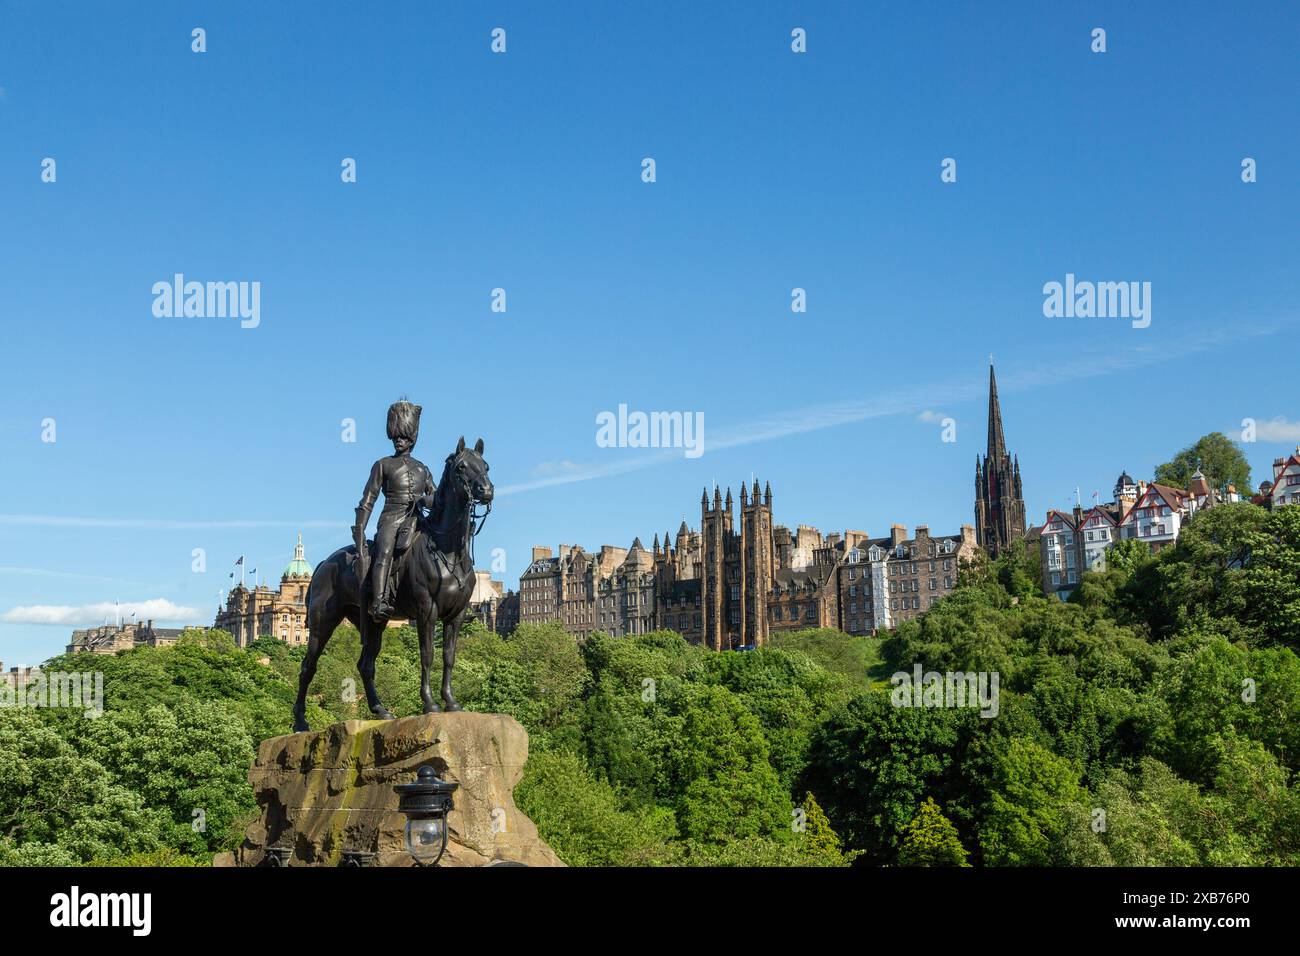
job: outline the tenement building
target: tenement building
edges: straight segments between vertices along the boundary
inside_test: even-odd
[[[774,632],[826,627],[868,634],[914,617],[954,589],[960,560],[972,558],[978,549],[974,527],[964,526],[959,535],[933,537],[923,525],[912,539],[897,525],[889,538],[871,539],[862,530],[823,535],[815,528],[801,524],[794,530],[774,524],[770,484],[760,490],[757,480],[740,486],[739,511],[730,489],[702,493],[700,531],[692,531],[684,520],[675,536],[656,536],[648,553],[638,537],[628,549],[605,545],[595,554],[573,545],[533,548],[532,562],[520,581],[520,621],[529,622],[559,621],[570,633],[583,637],[597,630],[617,637],[669,628],[696,642],[718,650],[764,646]]]
[[[1026,514],[1018,458],[1013,458],[1007,452],[994,369],[990,363],[987,448],[983,462],[977,454],[976,473],[975,528],[978,542],[993,558],[1026,533]]]
[[[1275,459],[1272,467],[1273,477],[1271,481],[1266,481],[1261,484],[1260,491],[1266,505],[1273,509],[1289,504],[1300,504],[1300,446],[1297,445],[1295,453],[1285,458],[1280,457]]]
[[[218,610],[213,627],[231,632],[240,647],[246,647],[259,637],[271,636],[290,644],[305,644],[308,640],[306,597],[312,574],[311,566],[306,562],[300,533],[292,560],[283,570],[278,591],[264,584],[248,588],[241,583],[230,591],[224,608]]]
[[[1106,571],[1108,549],[1119,540],[1138,540],[1154,552],[1173,545],[1188,522],[1202,510],[1242,500],[1235,486],[1229,483],[1222,489],[1212,488],[1198,467],[1185,490],[1154,482],[1134,481],[1125,471],[1116,481],[1113,502],[1097,505],[1085,512],[1079,503],[1069,512],[1049,510],[1039,536],[1041,585],[1044,595],[1065,600],[1079,586],[1086,571]]]
[[[519,596],[514,590],[505,591],[502,582],[491,579],[490,571],[476,571],[475,587],[471,597],[470,612],[487,628],[504,636],[512,633],[519,622]]]
[[[979,550],[974,527],[965,524],[957,535],[931,536],[928,526],[918,526],[910,539],[902,525],[894,525],[888,538],[863,538],[851,550],[838,575],[840,617],[840,629],[852,634],[871,633],[890,628],[919,616],[955,589],[962,563],[974,559]]]

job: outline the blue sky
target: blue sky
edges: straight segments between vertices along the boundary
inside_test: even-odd
[[[208,623],[237,555],[275,582],[300,530],[312,564],[342,544],[371,461],[385,453],[384,409],[403,393],[426,407],[417,454],[437,471],[459,434],[483,439],[500,495],[478,549],[505,548],[507,582],[516,583],[533,544],[625,545],[697,519],[704,484],[771,481],[777,522],[885,533],[894,521],[950,532],[972,519],[973,463],[984,444],[988,354],[996,355],[1008,444],[1020,456],[1029,515],[1110,489],[1122,468],[1141,478],[1203,433],[1283,417],[1247,449],[1257,483],[1300,438],[1293,392],[1300,283],[1295,256],[1299,12],[1292,3],[1134,8],[1129,4],[637,4],[489,5],[428,2],[358,5],[0,3],[0,295],[7,362],[0,383],[0,660],[24,665],[57,653],[98,603],[159,601],[200,612],[169,623]],[[1073,272],[1081,279],[1152,283],[1152,323],[1043,317],[1043,285]],[[595,445],[595,416],[618,408],[704,412],[704,456]],[[216,318],[155,318],[151,287],[179,272],[194,280],[261,282],[261,325]],[[929,412],[956,419],[958,441],[944,444]],[[808,53],[790,52],[792,28],[807,29]],[[340,182],[342,158],[357,159],[358,182]],[[792,288],[807,289],[808,312],[790,312]],[[1107,53],[1090,52],[1092,28],[1107,29]],[[1241,182],[1242,158],[1257,159],[1258,183]],[[939,182],[944,157],[957,159],[957,183]],[[489,51],[492,28],[507,30],[507,53]],[[192,28],[207,29],[207,53],[191,52]],[[339,440],[344,417],[358,420],[358,441]],[[641,182],[642,158],[656,159],[657,182]],[[43,158],[57,160],[57,182],[41,182]],[[489,310],[496,287],[507,290],[507,313]],[[192,572],[192,549],[206,549],[207,573]],[[41,441],[43,419],[55,419],[57,441]]]

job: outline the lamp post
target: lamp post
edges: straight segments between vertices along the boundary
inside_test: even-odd
[[[452,794],[458,787],[457,783],[442,780],[431,765],[420,766],[415,782],[395,786],[394,790],[399,796],[399,811],[407,817],[404,833],[406,847],[418,866],[435,866],[441,858],[446,848],[448,836],[446,814],[454,807]]]

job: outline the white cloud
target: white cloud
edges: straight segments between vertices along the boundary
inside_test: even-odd
[[[160,623],[195,623],[204,617],[199,609],[175,604],[168,600],[159,598],[142,601],[114,603],[106,602],[76,606],[46,605],[18,606],[0,615],[0,620],[7,623],[69,626],[102,624],[105,620],[114,621],[120,615],[123,620],[128,620],[133,611],[137,622],[151,619]]]
[[[918,420],[927,423],[940,423],[950,416],[944,413],[928,409],[918,414]]]
[[[1290,422],[1283,416],[1278,416],[1268,421],[1256,422],[1256,436],[1258,440],[1282,442],[1300,442],[1300,422]]]

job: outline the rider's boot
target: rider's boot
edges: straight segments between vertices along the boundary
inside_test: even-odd
[[[373,589],[371,605],[371,618],[376,620],[391,617],[393,609],[388,601],[388,581],[392,558],[385,555],[378,560],[374,569],[372,579]]]

